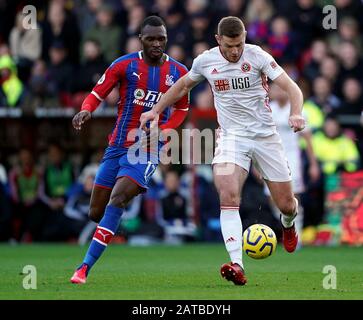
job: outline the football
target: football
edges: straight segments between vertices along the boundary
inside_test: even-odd
[[[246,229],[243,234],[243,251],[250,257],[256,259],[263,259],[268,257],[272,255],[276,248],[277,243],[277,239],[275,234],[273,230],[268,226],[261,224],[253,224]]]

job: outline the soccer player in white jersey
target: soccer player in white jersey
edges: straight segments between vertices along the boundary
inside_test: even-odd
[[[239,210],[242,189],[248,174],[252,162],[266,181],[274,201],[281,212],[281,220],[283,227],[283,245],[288,252],[295,251],[298,240],[294,224],[298,208],[298,202],[292,191],[290,173],[280,140],[268,105],[267,88],[267,76],[288,93],[291,106],[289,124],[294,132],[304,130],[305,122],[302,116],[303,95],[297,85],[275,61],[271,55],[255,45],[245,44],[246,34],[244,24],[239,18],[230,16],[219,21],[217,38],[218,46],[202,53],[193,62],[191,70],[176,82],[151,110],[141,115],[140,120],[141,127],[145,130],[147,121],[155,123],[162,111],[168,106],[172,105],[188,93],[196,85],[206,78],[212,88],[217,117],[220,127],[213,163],[214,180],[219,196],[221,208],[221,230],[231,262],[221,266],[221,276],[237,285],[244,285],[247,281],[242,261],[242,226]]]
[[[311,132],[307,127],[297,135],[291,129],[288,123],[288,119],[290,114],[290,106],[289,99],[285,91],[284,91],[273,82],[269,89],[269,96],[270,100],[269,105],[272,111],[272,117],[276,125],[277,131],[281,138],[281,139],[292,175],[292,189],[296,198],[299,200],[301,193],[305,192],[305,187],[303,179],[303,170],[301,150],[299,144],[299,136],[301,136],[305,141],[307,158],[308,156],[309,166],[308,171],[310,180],[314,182],[318,180],[320,176],[320,169],[313,150]],[[299,214],[295,220],[295,224],[298,235],[300,235],[303,225],[303,207],[299,205]],[[267,187],[265,187],[265,192],[269,197],[272,211],[276,216],[280,216],[280,211],[272,201],[271,196]]]

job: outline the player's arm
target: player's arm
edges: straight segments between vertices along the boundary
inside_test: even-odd
[[[309,168],[308,172],[311,179],[314,182],[318,180],[320,176],[320,168],[316,157],[313,149],[312,140],[312,136],[311,132],[308,128],[303,131],[300,132],[300,134],[304,139],[306,142],[306,153],[308,158],[309,164]]]
[[[91,117],[91,113],[97,109],[100,104],[108,95],[120,80],[122,71],[120,66],[116,64],[112,64],[105,72],[99,80],[89,95],[85,99],[82,104],[81,109],[74,117],[72,121],[73,127],[77,130],[81,130],[82,124],[89,120]]]
[[[199,83],[198,81],[194,81],[186,74],[177,81],[161,98],[157,104],[149,111],[142,114],[140,118],[140,126],[143,130],[147,131],[146,124],[148,121],[157,122],[160,114],[164,111],[167,106],[173,105],[184,97],[187,97],[190,91],[193,87]],[[181,108],[178,114],[174,116],[174,119],[177,118],[178,122],[183,121],[186,116],[186,110],[183,111],[183,108]],[[187,109],[189,105],[185,105],[185,109]],[[169,122],[173,120],[172,117]],[[184,118],[182,119],[181,114]]]
[[[294,81],[288,76],[286,72],[283,73],[273,80],[277,85],[287,93],[290,101],[291,107],[289,120],[289,124],[292,129],[296,132],[303,130],[305,127],[305,120],[302,115],[303,101],[303,95],[300,89]]]

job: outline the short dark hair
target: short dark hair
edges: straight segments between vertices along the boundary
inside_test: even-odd
[[[145,18],[140,27],[140,31],[142,32],[142,31],[147,25],[159,27],[157,26],[164,26],[166,29],[166,25],[164,21],[158,16],[152,15],[154,16],[150,16],[146,18]]]
[[[218,35],[223,36],[234,38],[239,36],[245,31],[245,27],[241,19],[237,17],[232,16],[228,16],[223,18],[222,18],[220,22],[218,24]]]

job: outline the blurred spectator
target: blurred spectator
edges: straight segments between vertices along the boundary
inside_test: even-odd
[[[98,165],[91,165],[84,168],[80,175],[78,179],[78,185],[74,188],[67,201],[65,205],[64,210],[65,219],[63,220],[64,236],[65,239],[77,239],[82,232],[85,227],[89,224],[95,228],[96,224],[93,222],[91,222],[88,216],[91,196],[95,176],[97,171]]]
[[[187,12],[189,16],[203,12],[205,12],[205,14],[208,10],[208,4],[209,4],[207,0],[187,0],[184,5]]]
[[[270,32],[268,37],[267,42],[270,48],[270,52],[275,59],[280,63],[293,62],[297,59],[297,45],[292,31],[290,28],[288,20],[284,17],[280,16],[276,16],[271,22]]]
[[[349,172],[353,172],[357,170],[359,161],[359,154],[356,146],[353,140],[343,134],[338,121],[332,117],[328,117],[325,121],[323,131],[315,133],[313,136],[313,146],[315,154],[322,166],[322,172],[326,175],[330,175],[343,170]]]
[[[37,25],[36,29],[25,29],[23,25],[23,20],[24,16],[22,12],[19,12],[16,17],[16,24],[12,29],[10,33],[9,41],[11,53],[14,60],[17,66],[18,70],[18,74],[21,81],[27,82],[30,74],[30,70],[35,60],[39,58],[41,54],[42,44],[41,42],[42,38],[42,33],[39,25]]]
[[[329,46],[334,54],[338,55],[340,50],[340,43],[344,41],[352,42],[359,52],[363,49],[363,45],[359,30],[359,25],[357,21],[352,17],[347,16],[342,18],[339,23],[337,32],[333,32],[329,34],[326,41]]]
[[[248,40],[255,44],[260,45],[266,42],[268,36],[269,30],[269,22],[274,12],[274,9],[270,0],[255,0],[248,3],[246,15],[246,24],[247,36]]]
[[[223,16],[227,16],[231,15],[232,16],[243,17],[245,13],[248,1],[244,0],[215,0],[214,2],[215,9],[217,12],[217,16],[218,16],[215,20],[219,21]]]
[[[67,50],[62,42],[56,42],[52,44],[49,50],[50,62],[48,68],[49,80],[51,84],[53,93],[59,100],[60,104],[63,106],[71,106],[71,99],[70,95],[71,89],[71,76],[74,70],[71,64],[67,60]]]
[[[107,63],[111,64],[115,59],[121,55],[120,52],[122,40],[122,28],[113,23],[114,15],[112,7],[107,5],[103,5],[98,9],[96,18],[97,23],[93,28],[89,29],[87,33],[85,34],[84,41],[91,39],[97,40],[100,45],[102,53]]]
[[[189,52],[191,55],[191,49],[193,48],[193,44],[197,42],[207,42],[211,46],[215,46],[216,42],[213,31],[211,29],[211,22],[210,17],[206,11],[202,11],[193,14],[189,16],[189,28],[188,32],[189,36],[185,45],[186,48],[190,50]]]
[[[152,12],[157,13],[164,19],[166,19],[168,16],[171,10],[172,10],[175,8],[177,8],[177,1],[175,0],[155,0],[152,7]]]
[[[42,60],[37,60],[34,64],[32,68],[30,78],[28,84],[30,90],[30,94],[26,98],[24,102],[24,106],[28,107],[29,109],[34,110],[38,107],[53,107],[59,105],[59,100],[55,96],[55,85],[53,85],[45,62]]]
[[[140,40],[138,36],[132,36],[127,39],[125,47],[125,54],[132,53],[138,51],[139,51],[143,48],[141,48],[141,44]]]
[[[146,16],[146,12],[143,6],[139,5],[135,5],[137,6],[132,7],[128,13],[128,24],[126,30],[126,35],[127,37],[138,36],[140,32],[140,28],[141,24],[145,18]]]
[[[107,68],[108,67],[102,55],[101,50],[99,43],[95,40],[88,39],[90,40],[85,41],[83,45],[83,62],[78,70],[77,74],[73,79],[72,91],[77,93],[76,94],[73,99],[74,102],[73,105],[78,111],[84,99],[89,93],[91,91]]]
[[[62,226],[63,226],[64,216],[63,211],[67,198],[67,193],[72,185],[74,180],[74,175],[71,163],[65,158],[65,154],[63,149],[59,144],[51,143],[48,148],[47,163],[43,175],[43,179],[41,187],[41,200],[46,205],[48,210],[47,219],[43,234],[43,240],[48,241],[54,241],[65,240],[65,233]]]
[[[183,46],[183,45],[187,38],[188,32],[188,26],[187,21],[184,17],[182,10],[175,5],[168,10],[167,14],[164,18],[167,26],[168,38],[168,46],[175,44]]]
[[[311,58],[309,62],[305,65],[303,69],[304,69],[303,73],[305,77],[306,77],[311,81],[315,79],[319,74],[319,67],[324,60],[327,56],[328,52],[328,48],[326,43],[325,41],[321,39],[316,39],[318,40],[314,40],[311,46]]]
[[[78,25],[71,16],[69,16],[61,3],[52,1],[49,6],[47,14],[47,19],[44,24],[42,36],[42,58],[48,62],[50,58],[49,56],[51,47],[55,42],[63,44],[68,53],[68,58],[71,63],[76,64],[79,62],[79,52],[80,34]]]
[[[341,103],[339,98],[332,94],[332,89],[329,80],[321,76],[317,76],[313,82],[313,91],[314,95],[309,99],[313,102],[320,107],[321,110],[326,114],[328,114],[334,110],[340,107]]]
[[[176,220],[182,220],[184,223],[187,217],[186,208],[186,200],[183,195],[181,195],[179,190],[180,186],[180,180],[177,172],[173,171],[168,171],[164,179],[166,195],[161,198],[162,210],[163,219],[168,223],[172,223]]]
[[[335,95],[338,95],[340,91],[339,82],[338,83],[338,78],[340,71],[340,65],[338,59],[331,55],[327,55],[321,62],[319,67],[319,71],[321,75],[329,81],[331,85],[332,91]]]
[[[81,0],[77,0],[81,2],[76,8],[76,12],[81,33],[81,34],[85,34],[88,30],[95,26],[96,22],[96,14],[100,7],[104,4],[104,0],[87,0],[85,1]]]
[[[17,241],[23,241],[28,242],[33,240],[35,241],[39,240],[44,222],[44,212],[41,207],[39,199],[40,193],[41,176],[37,168],[36,168],[33,156],[29,149],[21,149],[18,154],[18,164],[12,168],[9,174],[9,179],[14,216],[12,220],[13,228],[13,238]]]
[[[171,46],[170,46],[167,52],[169,56],[181,63],[185,64],[186,54],[184,48],[180,45],[175,44]]]
[[[288,13],[287,17],[288,17],[292,27],[296,33],[296,37],[300,40],[294,45],[298,46],[298,50],[303,50],[307,48],[307,47],[315,37],[321,37],[324,30],[321,27],[322,20],[323,16],[322,13],[322,9],[318,6],[314,0],[297,0],[295,3],[295,7]]]
[[[334,5],[337,9],[338,18],[338,22],[340,22],[343,18],[348,16],[350,17],[354,17],[360,24],[360,29],[362,33],[363,29],[363,23],[362,19],[363,13],[363,6],[361,2],[356,0],[334,0]]]
[[[336,116],[343,128],[352,130],[353,135],[358,145],[361,157],[363,157],[363,128],[360,123],[359,119],[363,111],[363,92],[362,85],[357,79],[353,78],[347,78],[343,84],[343,93],[344,101],[341,107],[335,110],[334,115]]]
[[[340,45],[340,49],[339,54],[340,64],[341,66],[338,79],[340,86],[341,86],[345,79],[349,77],[353,77],[363,82],[363,60],[359,56],[357,49],[353,43],[344,41]]]
[[[0,58],[0,106],[6,106],[11,107],[18,106],[21,102],[22,95],[24,90],[23,85],[17,75],[17,69],[15,63],[9,55],[2,55]]]
[[[196,95],[194,100],[195,102],[194,103],[195,107],[199,108],[200,109],[213,109],[214,107],[214,99],[210,86],[205,86],[205,88]]]
[[[175,243],[183,242],[188,236],[192,236],[194,230],[187,215],[187,203],[186,196],[182,194],[180,186],[180,177],[176,171],[168,171],[165,176],[164,180],[165,188],[164,194],[161,194],[160,199],[162,210],[162,216],[159,222],[165,229],[165,240],[168,242]]]

